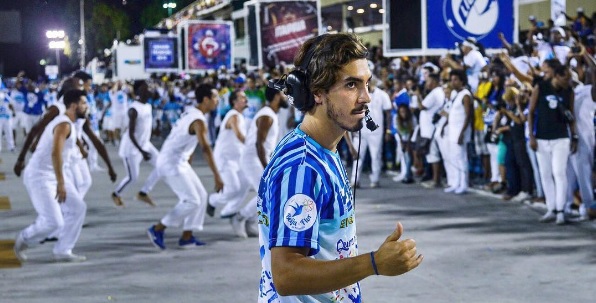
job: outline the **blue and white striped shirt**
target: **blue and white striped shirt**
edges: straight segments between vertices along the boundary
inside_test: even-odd
[[[310,249],[308,255],[312,258],[322,260],[336,260],[358,255],[353,198],[347,175],[338,153],[324,148],[298,128],[286,135],[277,146],[269,163],[265,169],[260,183],[257,201],[258,205],[260,245],[262,268],[259,296],[259,302],[361,302],[359,282],[342,289],[323,294],[304,296],[279,296],[276,292],[271,273],[271,247],[305,247]]]

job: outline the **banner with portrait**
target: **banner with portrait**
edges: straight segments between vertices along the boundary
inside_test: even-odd
[[[228,21],[189,21],[185,26],[186,39],[185,43],[186,51],[186,70],[198,72],[196,71],[216,70],[223,66],[230,70],[233,66],[233,42],[234,40],[233,23]]]
[[[506,40],[511,43],[517,41],[518,13],[516,7],[518,0],[422,0],[418,1],[396,0],[384,0],[386,10],[385,21],[389,26],[384,30],[384,47],[386,55],[391,56],[418,55],[439,55],[444,54],[446,50],[455,49],[456,43],[460,43],[467,38],[474,38],[487,49],[499,49],[503,47],[498,34],[503,33]]]
[[[144,48],[144,57],[145,61],[144,64],[146,72],[163,72],[178,71],[179,67],[178,54],[178,41],[176,37],[145,37],[143,42]]]
[[[259,1],[259,13],[261,62],[260,66],[267,66],[274,67],[281,64],[292,65],[297,51],[302,44],[308,39],[318,35],[320,23],[320,13],[318,5],[318,1],[305,0],[301,1],[293,1],[274,0],[270,1]]]

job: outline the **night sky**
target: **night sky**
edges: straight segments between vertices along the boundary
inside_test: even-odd
[[[78,36],[80,32],[79,15],[79,0],[22,0],[18,1],[0,0],[0,11],[11,10],[18,10],[21,14],[21,22],[22,44],[12,44],[0,43],[0,59],[4,64],[3,77],[15,77],[19,70],[25,70],[28,77],[36,79],[38,75],[44,74],[42,68],[39,64],[40,59],[49,59],[52,64],[55,60],[55,52],[48,49],[48,40],[45,35],[46,30],[57,29],[64,29],[69,36],[72,31]],[[86,5],[101,2],[111,4],[121,9],[129,16],[131,23],[131,34],[141,33],[143,29],[139,21],[140,13],[149,0],[127,0],[124,6],[122,0],[86,0]],[[67,58],[62,57],[62,69],[66,71],[76,68],[78,60],[72,60],[75,62],[68,62]],[[85,11],[88,17],[89,12]]]

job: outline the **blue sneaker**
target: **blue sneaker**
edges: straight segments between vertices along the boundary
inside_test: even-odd
[[[148,229],[147,234],[150,240],[154,246],[163,250],[167,249],[166,248],[163,240],[164,232],[162,231],[157,231],[155,230],[155,226],[153,226]]]
[[[196,247],[205,245],[206,243],[196,239],[193,235],[189,240],[182,240],[184,239],[180,238],[178,244],[181,249],[183,249],[196,248]]]

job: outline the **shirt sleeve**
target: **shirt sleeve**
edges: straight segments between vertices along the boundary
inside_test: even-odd
[[[276,247],[310,247],[309,255],[315,255],[319,250],[319,239],[318,239],[321,209],[325,208],[326,195],[321,176],[314,168],[307,164],[303,164],[287,168],[276,177],[277,181],[268,183],[265,198],[269,207],[267,212],[270,219],[269,238],[269,248]]]

